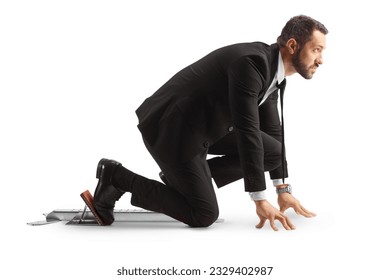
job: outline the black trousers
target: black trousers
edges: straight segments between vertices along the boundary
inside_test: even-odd
[[[153,153],[147,143],[145,144],[151,154],[154,158],[164,174],[167,181],[168,185],[138,175],[124,168],[119,169],[114,176],[121,189],[130,188],[132,194],[131,203],[135,206],[152,211],[163,213],[192,227],[205,227],[214,223],[218,217],[219,213],[218,205],[216,196],[212,182],[212,177],[219,188],[242,178],[242,174],[235,137],[234,133],[230,133],[203,153],[196,156],[190,160],[178,166],[173,166],[163,163],[153,156]],[[281,143],[274,138],[262,132],[262,136],[264,149],[264,165],[267,172],[281,166]],[[220,155],[207,160],[207,154]]]

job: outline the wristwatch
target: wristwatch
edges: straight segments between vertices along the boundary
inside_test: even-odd
[[[287,186],[283,188],[276,188],[276,193],[279,194],[283,193],[287,193],[291,194],[292,192],[292,188],[290,184],[287,184]]]

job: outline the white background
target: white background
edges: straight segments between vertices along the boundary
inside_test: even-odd
[[[383,1],[340,1],[336,4],[314,1],[79,1],[2,1],[0,5],[0,88],[1,156],[0,160],[1,188],[1,278],[9,279],[120,279],[115,270],[122,267],[165,268],[198,268],[205,270],[212,266],[274,266],[272,274],[263,279],[313,279],[356,278],[389,279],[387,264],[389,250],[388,209],[389,192],[388,173],[389,143],[387,106],[389,102],[388,77],[388,16]],[[79,194],[86,189],[94,190],[96,165],[101,156],[116,159],[125,166],[145,176],[156,179],[159,169],[145,149],[138,131],[135,110],[141,103],[177,71],[215,49],[233,43],[252,41],[274,42],[288,19],[297,14],[306,14],[323,22],[329,30],[324,61],[312,80],[307,81],[297,75],[289,77],[285,105],[286,132],[290,177],[296,197],[309,209],[317,213],[317,218],[307,219],[287,211],[297,230],[273,232],[268,223],[262,231],[254,228],[258,221],[253,204],[243,190],[242,180],[217,191],[221,217],[226,221],[205,229],[192,229],[178,223],[114,225],[110,227],[73,227],[60,223],[37,227],[26,226],[27,222],[43,219],[42,214],[57,209],[83,208]],[[137,279],[220,279],[206,275],[200,277],[131,277]],[[128,208],[130,195],[126,195],[118,203],[118,208]],[[223,279],[261,279],[260,276],[224,276]],[[276,196],[270,184],[268,192],[269,200],[276,205]]]

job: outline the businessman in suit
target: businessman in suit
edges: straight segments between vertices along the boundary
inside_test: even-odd
[[[101,225],[109,225],[114,221],[113,210],[116,201],[126,192],[132,192],[131,204],[149,210],[166,214],[192,227],[207,227],[215,222],[219,214],[217,201],[213,186],[212,179],[219,188],[237,180],[243,178],[245,190],[254,202],[260,222],[257,227],[262,228],[268,219],[273,230],[279,230],[274,221],[279,221],[285,229],[290,230],[296,228],[284,213],[286,209],[292,207],[296,213],[308,217],[316,215],[305,209],[302,205],[291,193],[291,186],[283,181],[288,175],[284,144],[283,113],[280,118],[278,110],[278,99],[282,100],[286,82],[285,77],[297,73],[306,79],[311,79],[317,68],[323,63],[322,52],[326,46],[325,36],[328,32],[324,25],[309,17],[301,15],[292,18],[287,22],[275,44],[269,45],[259,42],[235,44],[218,49],[178,72],[142,104],[136,111],[139,121],[138,127],[148,150],[161,169],[160,175],[163,183],[146,178],[127,169],[115,160],[101,159],[97,169],[98,184],[95,191],[93,201],[89,205]],[[275,208],[265,197],[266,182],[265,171],[268,171],[278,194],[279,209]],[[210,159],[206,159],[208,154],[217,155]]]

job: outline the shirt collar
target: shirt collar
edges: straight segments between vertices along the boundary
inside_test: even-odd
[[[278,64],[277,72],[276,74],[277,78],[277,82],[280,84],[285,78],[285,72],[282,56],[280,52],[279,51]]]

